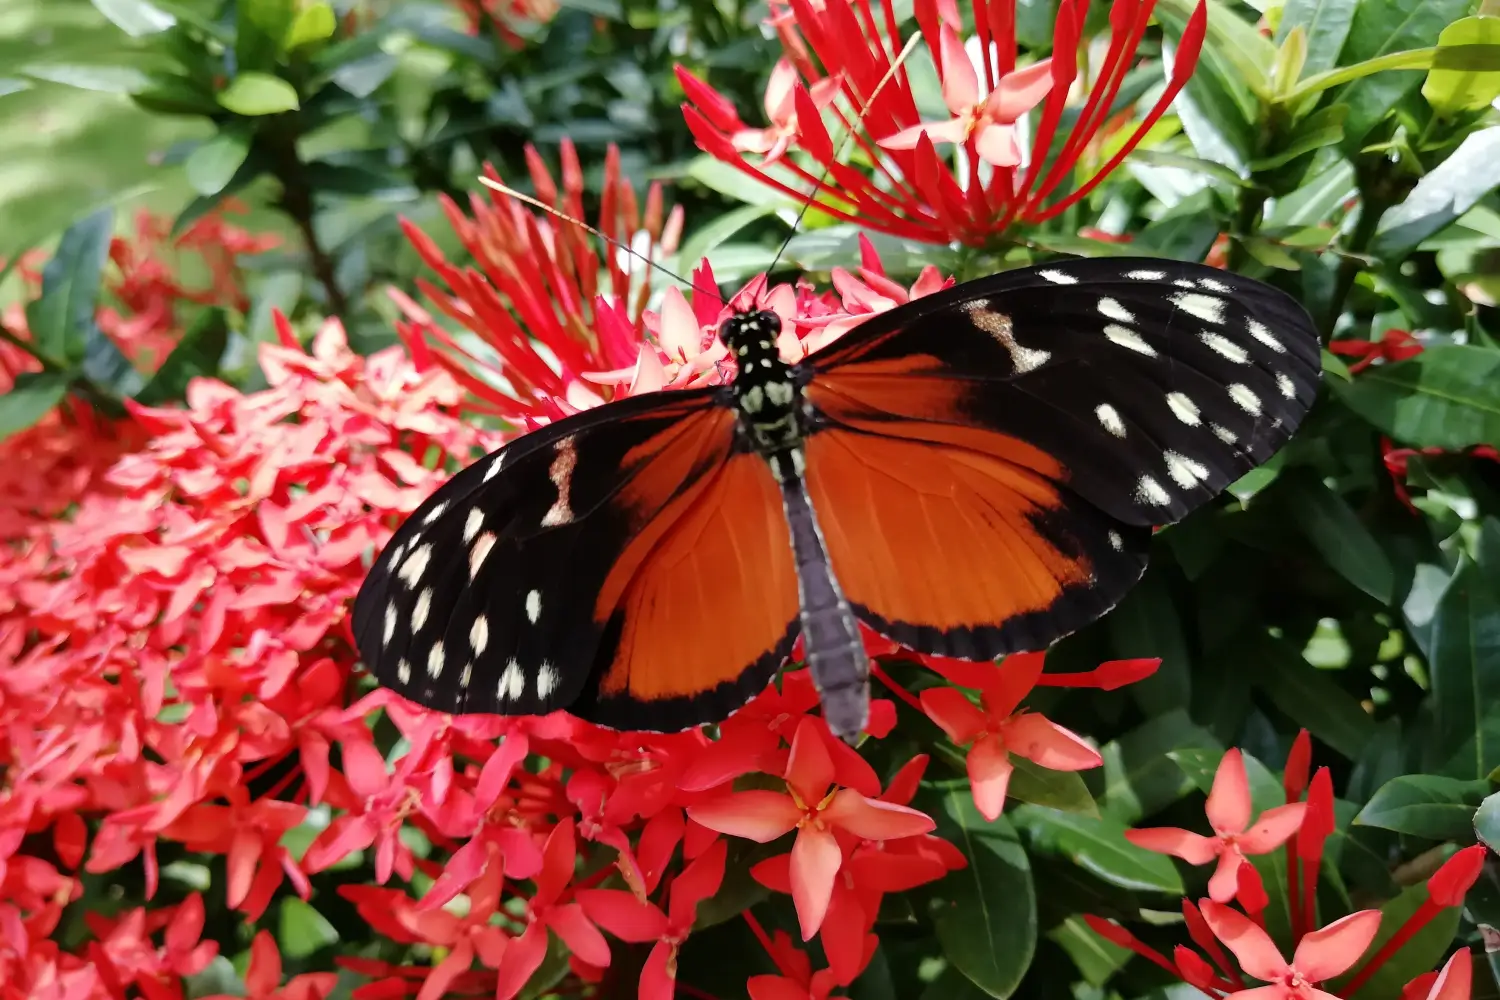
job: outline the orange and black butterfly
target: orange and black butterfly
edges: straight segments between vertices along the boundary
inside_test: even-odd
[[[585,411],[523,436],[453,477],[402,525],[373,567],[355,605],[354,629],[364,660],[382,684],[427,707],[453,713],[539,714],[561,709],[617,729],[672,731],[724,719],[767,686],[800,635],[829,725],[845,738],[857,734],[868,717],[868,668],[858,623],[918,652],[981,660],[1040,648],[1104,615],[1139,580],[1152,527],[1178,521],[1279,450],[1316,398],[1320,347],[1310,316],[1291,297],[1262,283],[1204,266],[1149,259],[1110,258],[1045,264],[966,282],[878,315],[798,364],[784,364],[776,348],[779,320],[771,311],[734,315],[720,329],[739,372],[730,385],[640,395]]]

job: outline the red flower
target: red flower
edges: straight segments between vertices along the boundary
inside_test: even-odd
[[[674,879],[670,889],[667,913],[649,902],[643,902],[631,893],[617,890],[583,890],[578,893],[579,900],[589,918],[622,940],[633,943],[655,943],[641,973],[638,996],[646,1000],[671,1000],[676,994],[677,953],[693,928],[699,904],[717,893],[723,880],[727,846],[723,840],[717,840]]]
[[[254,937],[247,971],[244,978],[247,1000],[322,1000],[331,994],[337,985],[338,977],[333,973],[309,973],[295,976],[282,986],[282,960],[274,938],[268,931],[261,930]],[[216,995],[204,1000],[229,1000],[228,995]]]
[[[701,802],[687,808],[690,818],[711,830],[768,844],[794,830],[798,831],[790,856],[790,879],[793,898],[804,941],[811,938],[823,923],[844,856],[834,831],[844,831],[861,840],[890,840],[927,833],[936,826],[928,816],[907,807],[872,799],[849,787],[833,788],[835,781],[851,781],[847,772],[836,768],[819,723],[805,718],[796,730],[785,774],[786,792],[758,790],[739,792]]]
[[[1377,910],[1359,911],[1303,937],[1290,963],[1285,960],[1266,931],[1235,910],[1206,899],[1202,905],[1203,916],[1214,933],[1235,956],[1246,973],[1269,984],[1236,992],[1230,995],[1245,1000],[1336,1000],[1335,995],[1317,988],[1317,984],[1341,975],[1354,964],[1369,946],[1379,928],[1381,915]]]
[[[1239,890],[1241,868],[1250,866],[1245,856],[1267,853],[1279,847],[1298,831],[1306,808],[1305,803],[1292,803],[1266,810],[1254,826],[1250,825],[1252,807],[1248,780],[1242,756],[1237,748],[1230,748],[1221,759],[1206,806],[1206,814],[1215,836],[1207,837],[1179,828],[1153,828],[1130,830],[1125,835],[1131,843],[1150,850],[1177,856],[1191,864],[1202,866],[1217,857],[1219,864],[1209,882],[1210,897],[1219,904],[1233,900]]]
[[[1088,6],[1086,0],[1065,0],[1058,8],[1051,60],[1018,67],[1015,0],[973,5],[980,57],[971,63],[957,35],[961,21],[953,3],[919,0],[915,14],[953,119],[943,123],[921,123],[908,67],[900,65],[871,100],[902,47],[893,4],[885,0],[878,11],[850,0],[792,0],[790,11],[772,19],[803,82],[792,87],[791,110],[774,124],[777,137],[804,156],[782,155],[757,164],[747,159],[732,137],[750,132],[728,100],[680,66],[677,73],[688,99],[683,114],[701,149],[800,202],[811,192],[814,205],[831,216],[911,239],[984,245],[1015,222],[1032,223],[1052,218],[1088,195],[1134,149],[1163,114],[1195,68],[1206,30],[1206,5],[1197,5],[1180,40],[1168,84],[1150,111],[1091,176],[1077,176],[1076,167],[1111,122],[1109,114],[1151,17],[1153,4],[1131,0],[1114,0],[1110,44],[1065,135],[1058,136],[1079,74],[1077,60]],[[854,143],[873,167],[869,172],[836,160],[838,148],[824,120],[825,112],[843,129],[854,129]],[[1017,147],[1012,126],[1019,114],[1045,98],[1028,160]],[[933,142],[958,142],[956,177]],[[840,97],[821,110],[817,103],[832,81]]]
[[[1356,374],[1377,362],[1388,364],[1406,360],[1422,353],[1425,346],[1407,331],[1393,328],[1383,332],[1377,340],[1339,339],[1331,341],[1328,346],[1330,351],[1336,355],[1358,359],[1348,366],[1349,374]]]
[[[927,664],[953,683],[980,691],[980,706],[976,707],[960,690],[947,687],[929,688],[919,694],[922,708],[955,744],[968,745],[967,765],[975,806],[991,821],[1001,815],[1013,766],[1009,760],[1012,753],[1052,770],[1076,771],[1100,766],[1103,762],[1097,751],[1077,735],[1037,714],[1018,710],[1019,704],[1041,679],[1045,653],[1030,653],[1008,656],[1001,666],[927,657]]]

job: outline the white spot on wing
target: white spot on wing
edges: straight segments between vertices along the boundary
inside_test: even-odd
[[[1111,548],[1118,552],[1123,550],[1123,540],[1119,533],[1111,529],[1108,533],[1108,540]]]
[[[1072,285],[1078,282],[1077,278],[1064,272],[1053,270],[1042,270],[1038,274],[1046,280],[1055,284],[1064,285]]]
[[[556,668],[547,661],[543,661],[538,671],[536,679],[536,686],[538,698],[544,701],[555,691],[560,679],[560,675]]]
[[[469,543],[484,524],[484,513],[476,506],[467,515],[463,532],[463,539],[465,543]]]
[[[1170,496],[1160,484],[1152,477],[1148,475],[1140,478],[1134,498],[1139,502],[1159,506],[1165,506],[1170,504]]]
[[[1170,476],[1177,484],[1185,489],[1192,489],[1208,478],[1209,470],[1200,463],[1172,451],[1166,451],[1163,456]]]
[[[446,501],[443,501],[433,508],[423,519],[422,523],[425,525],[430,525],[441,517],[450,504]]]
[[[1198,318],[1210,323],[1221,324],[1223,320],[1225,302],[1217,297],[1194,293],[1179,293],[1171,296],[1171,301],[1179,308]]]
[[[496,476],[501,471],[504,461],[504,452],[495,456],[483,477],[483,482],[488,482]]]
[[[1276,380],[1278,389],[1283,397],[1289,400],[1295,399],[1296,395],[1296,388],[1294,383],[1290,377],[1283,373],[1277,373]]]
[[[1228,386],[1228,392],[1232,401],[1243,410],[1254,416],[1260,415],[1262,408],[1261,400],[1254,392],[1244,385],[1239,383],[1235,383]]]
[[[1286,347],[1270,331],[1264,324],[1252,318],[1247,321],[1248,329],[1254,339],[1279,353],[1286,353]]]
[[[1161,271],[1153,270],[1141,269],[1127,272],[1125,276],[1133,280],[1150,281],[1160,281],[1166,277],[1166,273]]]
[[[410,587],[414,587],[425,572],[431,557],[432,549],[430,544],[419,545],[404,561],[397,575]]]
[[[459,684],[461,688],[467,688],[471,680],[473,667],[473,663],[465,663],[459,678]]]
[[[1220,440],[1227,444],[1232,445],[1237,443],[1237,435],[1229,429],[1217,424],[1212,424],[1211,429],[1212,433]]]
[[[413,633],[420,632],[426,624],[430,609],[434,591],[430,588],[425,588],[419,595],[413,610],[411,623]]]
[[[495,533],[485,532],[474,542],[469,554],[468,562],[471,580],[477,577],[479,570],[496,542]]]
[[[525,600],[525,609],[527,617],[530,623],[534,624],[538,621],[541,611],[542,606],[541,601],[541,595],[539,590],[531,590],[528,594]]]
[[[411,667],[409,662],[403,658],[398,661],[397,668],[397,677],[399,682],[404,685],[409,684],[411,677]]]
[[[1247,363],[1249,359],[1248,352],[1227,338],[1219,334],[1206,331],[1200,334],[1200,340],[1212,350],[1234,363],[1239,364]]]
[[[498,681],[497,692],[498,698],[503,701],[513,701],[520,697],[524,690],[525,680],[524,674],[516,660],[512,658],[508,662]]]
[[[481,614],[476,616],[469,634],[469,642],[476,655],[483,654],[488,644],[489,638],[489,629],[487,618]]]
[[[1157,356],[1157,352],[1135,331],[1127,327],[1112,323],[1105,326],[1104,331],[1106,338],[1117,345],[1153,358]]]
[[[570,523],[573,519],[573,513],[570,506],[571,477],[577,461],[574,438],[570,435],[558,441],[555,446],[555,456],[549,468],[549,477],[558,491],[558,498],[542,518],[541,525],[550,527]]]
[[[1206,277],[1199,279],[1198,283],[1200,286],[1209,290],[1221,293],[1230,293],[1232,290],[1231,286],[1214,278]]]
[[[1178,419],[1189,426],[1197,426],[1201,423],[1200,412],[1197,406],[1188,396],[1180,392],[1171,392],[1166,397],[1169,407]]]
[[[388,645],[393,637],[397,622],[398,615],[394,600],[387,605],[384,618],[383,645]]]
[[[435,679],[440,676],[444,667],[445,656],[443,643],[439,641],[434,643],[429,653],[427,661],[427,672],[430,677]]]
[[[1096,407],[1094,413],[1101,424],[1111,435],[1123,439],[1126,435],[1126,427],[1117,410],[1107,402]]]
[[[1016,342],[1011,317],[1006,314],[985,309],[977,301],[966,304],[965,308],[975,326],[995,339],[1010,353],[1015,373],[1022,374],[1040,367],[1051,357],[1050,352],[1025,347]]]
[[[1114,298],[1104,297],[1098,302],[1098,309],[1101,314],[1110,319],[1125,323],[1132,323],[1136,320],[1133,314]]]

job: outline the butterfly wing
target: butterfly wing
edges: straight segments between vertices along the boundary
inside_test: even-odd
[[[745,486],[746,475],[735,462],[734,415],[715,389],[645,395],[577,414],[522,437],[457,474],[407,519],[375,562],[355,603],[353,627],[363,660],[382,684],[427,707],[457,713],[542,714],[562,707],[586,715],[597,705],[625,727],[674,713],[633,710],[635,702],[672,701],[678,712],[712,713],[727,673],[753,696],[780,663],[764,666],[771,653],[724,667],[721,661],[673,661],[677,642],[663,630],[680,629],[707,605],[724,621],[741,601],[763,610],[744,618],[736,649],[778,650],[795,614],[795,583],[790,587],[791,608],[778,623],[768,620],[771,598],[744,593],[746,579],[774,577],[775,552],[757,564],[749,554],[739,575],[719,572],[705,560],[681,559],[686,531],[707,531],[697,505],[721,502],[714,491]],[[667,568],[681,574],[670,593],[648,584]],[[611,678],[613,699],[599,700],[596,688]]]
[[[1099,617],[1119,600],[1143,571],[1150,526],[1176,522],[1276,452],[1298,425],[1316,396],[1321,361],[1315,329],[1297,302],[1271,287],[1204,266],[1119,258],[1075,261],[1010,271],[943,291],[876,317],[804,363],[801,373],[814,414],[807,458],[809,489],[824,523],[832,565],[859,615],[878,630],[920,651],[976,658],[1041,647]]]

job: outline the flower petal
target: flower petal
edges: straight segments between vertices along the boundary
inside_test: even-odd
[[[652,903],[638,900],[632,892],[610,889],[587,889],[578,891],[577,898],[589,918],[620,940],[630,943],[643,943],[658,940],[668,932],[668,921],[666,915]]]
[[[1221,759],[1206,805],[1207,818],[1216,832],[1237,834],[1244,831],[1249,822],[1251,811],[1251,801],[1247,775],[1239,748],[1230,748]]]
[[[1004,729],[1004,742],[1009,750],[1045,768],[1064,771],[1075,771],[1099,767],[1104,762],[1098,752],[1079,736],[1038,714],[1028,713],[1011,719]]]
[[[607,941],[586,915],[582,906],[576,902],[551,907],[547,913],[547,923],[574,955],[591,965],[603,967],[610,963],[610,951]]]
[[[1340,975],[1354,965],[1369,947],[1379,929],[1382,913],[1372,909],[1351,914],[1304,936],[1298,945],[1292,961],[1293,967],[1306,979],[1313,982],[1322,982]]]
[[[819,728],[822,723],[809,716],[801,720],[793,737],[785,778],[790,788],[798,794],[807,806],[813,806],[824,797],[835,778],[835,768]]]
[[[956,116],[970,111],[979,101],[977,77],[974,66],[956,32],[950,26],[943,24],[940,39],[942,90],[945,104]]]
[[[661,941],[654,946],[643,966],[638,986],[638,1000],[672,1000],[676,993],[675,984],[676,965],[675,958],[675,947],[667,942]]]
[[[673,285],[665,291],[658,323],[657,342],[672,361],[683,362],[698,354],[702,347],[702,332],[692,309],[679,289]]]
[[[687,813],[692,820],[716,832],[764,843],[772,842],[794,829],[803,815],[788,795],[768,790],[750,790],[712,799],[688,806]]]
[[[1455,953],[1443,967],[1425,1000],[1470,1000],[1472,982],[1472,953],[1466,948]]]
[[[1042,101],[1051,90],[1053,82],[1051,62],[1050,58],[1007,74],[987,99],[985,109],[988,116],[1001,123],[1011,124]]]
[[[1236,956],[1244,972],[1257,979],[1269,982],[1280,978],[1289,972],[1290,968],[1267,933],[1243,914],[1211,900],[1204,900],[1200,907],[1202,915],[1212,931]]]
[[[853,789],[846,788],[838,791],[822,815],[826,822],[843,829],[861,839],[879,841],[899,839],[931,832],[937,824],[929,817],[920,811],[892,803],[868,798]]]
[[[953,688],[936,687],[923,690],[920,694],[920,702],[925,714],[940,726],[954,743],[963,744],[971,742],[986,723],[985,715],[959,691]]]
[[[980,738],[969,751],[966,762],[973,797],[976,807],[987,820],[993,821],[998,818],[1003,810],[1009,779],[1013,770],[1008,753],[1002,744],[995,738],[987,735]]]
[[[1041,675],[1045,660],[1045,652],[1030,652],[1009,655],[1004,659],[990,684],[984,690],[985,709],[994,718],[1004,718],[1013,714],[1022,701],[1036,685]]]
[[[976,150],[982,159],[996,167],[1013,167],[1020,163],[1021,159],[1019,146],[1016,140],[1013,126],[992,123],[980,127],[975,134]]]
[[[768,121],[782,125],[792,117],[794,104],[794,89],[798,79],[797,71],[789,59],[783,56],[775,65],[769,79],[764,97],[764,108]]]
[[[1219,853],[1221,841],[1177,828],[1143,828],[1125,831],[1125,838],[1131,843],[1146,850],[1176,856],[1193,865],[1207,864]]]
[[[800,830],[791,853],[790,873],[793,899],[804,941],[810,940],[818,931],[827,912],[835,879],[842,862],[842,852],[832,834],[809,827]]]
[[[548,942],[547,928],[540,921],[530,924],[522,937],[507,942],[497,970],[496,995],[497,1000],[510,1000],[520,992],[545,959]]]
[[[1216,870],[1209,879],[1208,888],[1210,898],[1217,903],[1227,903],[1235,899],[1239,886],[1239,873],[1242,866],[1247,863],[1237,848],[1229,847],[1220,854]]]
[[[1244,854],[1263,854],[1280,846],[1298,831],[1304,818],[1307,803],[1297,802],[1266,810],[1249,830],[1235,840]]]

